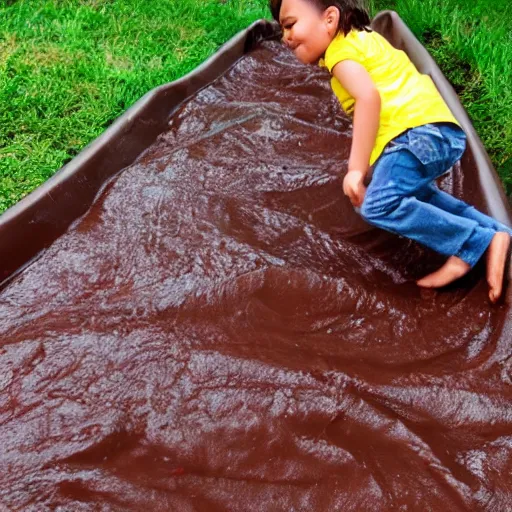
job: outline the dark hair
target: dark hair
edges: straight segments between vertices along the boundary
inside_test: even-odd
[[[318,9],[324,10],[331,6],[337,7],[340,12],[340,18],[337,31],[342,32],[346,35],[353,29],[360,31],[370,31],[368,27],[370,24],[370,17],[367,10],[361,6],[358,0],[306,0],[320,8]],[[283,0],[270,0],[269,5],[273,18],[278,22],[282,3]]]

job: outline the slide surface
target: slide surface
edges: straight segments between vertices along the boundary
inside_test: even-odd
[[[189,98],[172,114],[167,128],[135,161],[105,185],[90,210],[0,291],[0,504],[9,510],[300,511],[462,510],[512,510],[512,340],[508,299],[496,307],[489,304],[483,266],[443,291],[420,290],[414,280],[439,266],[443,260],[421,246],[365,225],[342,194],[339,173],[347,166],[351,126],[331,92],[325,69],[303,66],[276,41],[265,41],[238,61],[227,73]],[[444,190],[484,207],[491,195],[471,150],[439,184]],[[506,220],[509,211],[504,203],[495,206]]]

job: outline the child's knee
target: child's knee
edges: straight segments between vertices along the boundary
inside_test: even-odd
[[[359,212],[363,219],[370,223],[378,222],[378,220],[391,214],[398,206],[402,198],[397,195],[389,196],[379,199],[372,195],[367,194],[359,211]]]
[[[371,199],[366,196],[360,209],[360,214],[366,222],[372,222],[380,217],[385,214],[384,210],[378,202]]]

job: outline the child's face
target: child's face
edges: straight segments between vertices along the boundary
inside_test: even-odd
[[[316,63],[323,55],[336,33],[339,17],[339,11],[335,7],[331,7],[322,12],[317,6],[307,0],[283,0],[280,12],[279,20],[283,31],[283,41],[291,48],[298,59],[303,63],[309,64]]]

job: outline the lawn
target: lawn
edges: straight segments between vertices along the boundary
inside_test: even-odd
[[[237,32],[256,19],[269,16],[266,0],[50,0],[0,0],[0,212],[6,209],[47,179],[108,127],[121,113],[152,88],[180,77],[194,68]],[[510,194],[512,190],[512,64],[512,22],[505,14],[506,0],[493,0],[492,11],[485,0],[371,0],[371,11],[394,7],[432,53],[456,88]]]

